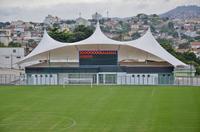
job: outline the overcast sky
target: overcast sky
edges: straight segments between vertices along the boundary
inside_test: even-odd
[[[134,16],[139,13],[152,14],[160,14],[176,7],[176,6],[187,5],[196,5],[200,6],[200,0],[0,0],[0,21],[4,21],[22,20],[27,21],[42,22],[47,15],[50,14],[55,15],[64,19],[74,19],[78,17],[80,11],[83,18],[91,18],[91,15],[98,12],[104,16],[106,16],[108,10],[109,14],[109,17],[129,17]]]

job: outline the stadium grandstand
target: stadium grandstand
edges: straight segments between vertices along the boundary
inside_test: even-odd
[[[174,84],[174,70],[178,67],[189,67],[187,65],[176,58],[166,51],[156,40],[152,34],[149,28],[143,36],[135,40],[129,41],[119,41],[113,40],[109,38],[101,31],[100,24],[97,22],[96,28],[93,34],[88,38],[84,40],[78,42],[70,43],[65,43],[59,42],[50,37],[45,30],[42,40],[34,50],[22,60],[18,63],[25,66],[25,71],[28,84],[35,85],[52,84],[54,85],[66,83],[71,84],[79,82],[80,83],[87,83],[87,81],[92,79],[92,84],[153,84],[151,85],[160,84]],[[64,80],[69,80],[69,82],[64,82]],[[76,80],[74,82],[70,80]]]

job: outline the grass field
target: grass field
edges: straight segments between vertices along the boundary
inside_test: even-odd
[[[0,86],[0,132],[200,132],[200,88],[196,87],[178,87],[156,86],[95,86],[91,88],[88,86],[67,86],[65,89],[60,86]]]

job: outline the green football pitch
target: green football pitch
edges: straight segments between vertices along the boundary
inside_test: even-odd
[[[93,86],[93,89],[88,86],[68,86],[64,88],[61,86],[0,86],[0,132],[200,132],[200,87],[186,87],[164,86]]]

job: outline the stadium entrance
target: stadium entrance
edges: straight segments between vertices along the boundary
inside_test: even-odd
[[[99,73],[98,76],[98,80],[97,84],[117,84],[117,74],[109,73]]]

